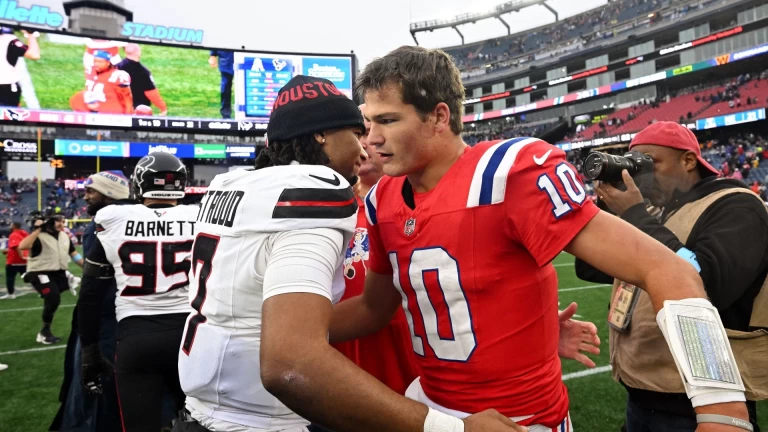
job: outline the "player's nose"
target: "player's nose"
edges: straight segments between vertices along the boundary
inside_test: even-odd
[[[372,123],[369,131],[365,139],[367,146],[378,147],[384,144],[385,140],[380,128],[376,123]]]

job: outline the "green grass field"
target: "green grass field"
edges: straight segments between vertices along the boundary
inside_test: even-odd
[[[40,327],[41,300],[35,294],[28,294],[11,301],[0,301],[0,362],[9,364],[10,368],[0,373],[0,432],[41,432],[46,430],[58,407],[57,396],[63,373],[64,344],[55,345],[44,351],[17,352],[44,347],[34,342]],[[598,326],[603,343],[602,352],[595,360],[598,366],[597,373],[585,376],[573,375],[587,369],[572,361],[564,361],[563,371],[571,398],[571,414],[576,431],[618,432],[623,421],[626,395],[622,387],[611,379],[609,372],[602,368],[608,364],[607,334],[606,315],[610,287],[596,285],[576,279],[573,269],[571,256],[563,254],[554,261],[560,277],[560,299],[562,308],[574,301],[580,305],[577,313],[583,319],[592,321]],[[53,326],[53,333],[66,340],[72,309],[76,299],[68,293],[62,295],[62,304]],[[768,428],[768,403],[764,402],[758,405],[760,424],[764,431]],[[80,269],[73,265],[72,271],[78,275]]]
[[[168,116],[207,118],[219,118],[220,84],[220,75],[218,69],[211,68],[208,64],[208,51],[199,49],[186,49],[148,45],[141,45],[142,49],[141,63],[152,72],[156,85],[169,108]],[[41,59],[37,61],[27,61],[28,68],[42,109],[70,110],[69,101],[73,94],[85,88],[83,60],[86,45],[70,45],[51,42],[46,34],[39,39],[41,47]],[[121,57],[125,57],[121,49]]]

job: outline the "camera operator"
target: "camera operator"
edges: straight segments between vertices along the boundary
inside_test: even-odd
[[[25,282],[30,283],[44,300],[44,304],[42,317],[43,327],[37,336],[37,342],[45,344],[52,344],[57,342],[61,339],[53,335],[50,328],[55,313],[60,303],[60,293],[69,289],[68,280],[66,274],[70,258],[82,267],[83,263],[83,258],[76,250],[69,237],[63,230],[64,226],[63,216],[57,215],[52,215],[45,217],[39,212],[35,212],[31,215],[33,231],[19,243],[18,250],[31,250],[27,263],[27,272],[24,278]]]
[[[601,199],[615,214],[665,245],[689,262],[699,273],[712,304],[717,308],[731,343],[745,387],[752,427],[758,432],[755,401],[768,398],[768,364],[763,356],[768,349],[768,252],[768,213],[761,199],[738,180],[718,179],[719,172],[703,159],[696,136],[685,127],[673,122],[658,122],[638,133],[628,148],[633,152],[623,161],[626,166],[637,167],[634,180],[627,170],[616,169],[616,158],[601,156],[605,164],[589,158],[585,162],[585,175],[602,180],[595,189]],[[697,427],[697,419],[672,356],[669,351],[647,293],[616,279],[608,319],[610,326],[610,355],[614,378],[628,390],[627,432],[650,432],[663,430],[694,431]],[[646,205],[645,198],[649,199],[654,208]]]

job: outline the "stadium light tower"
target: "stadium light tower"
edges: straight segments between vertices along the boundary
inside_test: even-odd
[[[512,0],[496,6],[493,10],[482,13],[466,13],[447,20],[430,20],[410,23],[410,32],[416,44],[419,45],[416,34],[422,32],[445,28],[452,28],[457,32],[461,39],[462,46],[465,42],[464,37],[458,26],[465,24],[472,24],[482,20],[494,18],[498,19],[507,29],[508,35],[511,35],[511,27],[501,16],[505,14],[518,11],[524,8],[538,4],[542,5],[554,14],[556,23],[560,18],[556,10],[547,4],[545,0]]]
[[[69,30],[74,33],[83,33],[95,36],[106,37],[119,37],[122,28],[125,23],[133,20],[133,13],[129,10],[125,8],[124,0],[70,0],[63,3],[65,12],[69,18]]]

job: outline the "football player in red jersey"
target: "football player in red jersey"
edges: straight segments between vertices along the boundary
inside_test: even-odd
[[[76,93],[70,100],[70,106],[74,111],[119,114],[132,114],[134,111],[132,94],[130,86],[131,82],[130,75],[126,72],[116,68],[111,62],[113,55],[106,51],[96,50],[93,54],[93,73],[86,82],[87,89]]]
[[[533,137],[481,143],[470,148],[461,139],[464,90],[458,71],[444,51],[404,46],[369,64],[357,80],[358,93],[365,97],[367,118],[372,124],[367,144],[374,146],[383,163],[385,176],[368,194],[365,200],[370,248],[365,293],[336,307],[330,331],[332,341],[355,339],[385,326],[402,302],[421,374],[405,394],[431,408],[427,421],[433,410],[460,417],[492,408],[534,431],[570,431],[569,403],[558,356],[557,276],[550,262],[564,250],[625,281],[646,288],[657,311],[663,311],[670,299],[688,305],[708,303],[694,264],[619,219],[599,210],[587,197],[578,175],[561,150]],[[698,414],[715,414],[738,421],[748,419],[742,391],[713,386],[704,394],[692,386],[688,393]],[[703,421],[697,431],[728,431],[732,426]]]
[[[411,346],[408,324],[402,309],[398,308],[391,322],[383,329],[371,335],[358,339],[332,345],[361,368],[375,377],[392,389],[402,394],[418,375],[416,363]],[[355,192],[358,197],[359,210],[356,231],[346,251],[343,271],[346,289],[342,301],[358,296],[362,294],[369,256],[368,225],[362,200],[383,176],[383,167],[379,156],[367,142],[367,135],[370,130],[370,122],[365,120],[366,131],[359,139],[369,158],[363,162],[358,175],[359,180],[355,187]],[[575,302],[560,314],[561,335],[559,353],[561,357],[575,359],[590,367],[595,367],[595,363],[580,351],[599,354],[599,341],[595,324],[570,319],[576,311]],[[365,114],[365,105],[361,105],[360,109]]]

